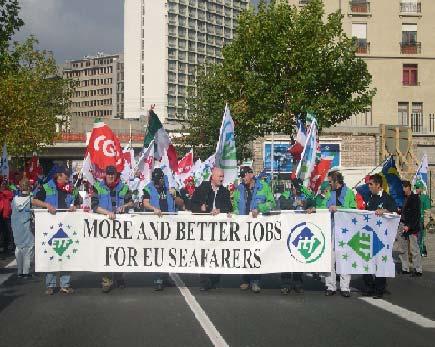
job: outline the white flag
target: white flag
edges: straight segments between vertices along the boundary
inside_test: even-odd
[[[426,153],[424,153],[421,162],[417,171],[415,175],[412,180],[412,186],[414,186],[417,180],[418,180],[422,181],[425,186],[427,191],[428,183],[428,170],[429,172],[428,158]]]
[[[138,194],[138,198],[141,199],[143,194],[143,190],[147,184],[151,181],[151,177],[154,166],[154,140],[152,140],[147,149],[142,152],[137,162],[137,164],[134,170],[135,174],[139,174]]]
[[[3,176],[8,177],[9,175],[8,156],[7,151],[6,144],[4,144],[1,158],[0,167],[0,174]]]
[[[91,159],[89,153],[87,153],[85,159],[84,157],[82,168],[82,172],[83,178],[87,180],[91,185],[94,185],[95,181],[94,174],[94,166],[91,161]]]
[[[224,169],[224,179],[223,183],[225,186],[229,184],[234,182],[238,177],[237,163],[236,148],[235,140],[234,123],[231,117],[230,110],[227,104],[226,105],[221,127],[220,132],[220,136],[219,141],[216,148],[215,161],[215,166]]]
[[[305,186],[309,186],[311,174],[313,170],[316,163],[317,151],[317,124],[315,119],[313,119],[310,128],[309,132],[307,136],[306,141],[302,155],[301,154],[301,159],[297,167],[296,174],[297,178],[301,179]]]
[[[395,266],[392,255],[393,247],[399,224],[400,216],[396,215],[385,215],[381,217],[377,216],[372,211],[356,212],[339,211],[334,214],[335,227],[334,225],[336,264],[337,273],[342,274],[374,274],[380,277],[395,277]]]

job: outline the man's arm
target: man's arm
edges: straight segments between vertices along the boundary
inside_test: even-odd
[[[207,204],[206,197],[207,199],[207,193],[205,188],[204,181],[194,192],[192,197],[191,204],[191,208],[193,213],[197,213],[206,212]],[[205,211],[204,209],[205,206]]]

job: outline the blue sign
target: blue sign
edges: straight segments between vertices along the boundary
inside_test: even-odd
[[[292,171],[292,157],[288,150],[289,150],[290,146],[290,142],[278,143],[274,142],[273,146],[274,150],[273,171],[276,172],[286,172],[288,173]],[[271,166],[270,168],[271,160],[271,154],[272,144],[267,142],[264,146],[264,168],[266,172],[270,172]]]

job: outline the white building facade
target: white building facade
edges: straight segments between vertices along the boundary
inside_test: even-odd
[[[247,8],[249,0],[124,0],[124,118],[137,118],[145,114],[150,104],[156,104],[156,112],[164,123],[170,128],[177,126],[186,113],[186,99],[189,87],[194,86],[196,70],[198,66],[206,62],[210,63],[219,62],[222,58],[221,52],[223,45],[232,39],[237,25],[237,19],[241,11]]]

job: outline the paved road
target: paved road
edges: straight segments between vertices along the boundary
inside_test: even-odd
[[[178,287],[167,288],[163,293],[155,293],[152,289],[152,276],[148,274],[127,274],[127,289],[104,294],[100,292],[98,275],[90,273],[73,273],[73,282],[77,292],[72,296],[55,295],[51,297],[46,296],[41,278],[30,280],[17,279],[12,268],[0,268],[0,282],[8,278],[0,287],[0,346],[63,346],[213,346],[212,340],[217,345],[242,346],[331,346],[435,346],[435,274],[432,270],[432,257],[424,260],[428,269],[422,278],[415,279],[408,276],[400,276],[389,281],[388,290],[392,293],[386,296],[379,308],[363,300],[357,291],[348,299],[338,296],[328,298],[324,296],[322,283],[305,276],[305,294],[284,296],[279,293],[279,278],[276,274],[264,277],[264,288],[259,295],[238,290],[239,276],[223,276],[221,289],[205,293],[199,291],[198,277],[194,275],[179,275],[187,289],[182,289],[188,297],[191,293],[195,306],[184,297]],[[361,279],[356,276],[350,284],[357,290],[362,286]],[[430,251],[435,252],[435,235],[431,235]],[[0,259],[3,265],[13,259]],[[422,328],[426,324],[434,328]]]

